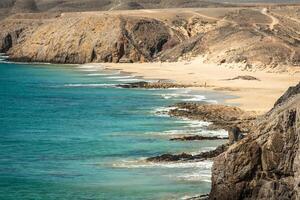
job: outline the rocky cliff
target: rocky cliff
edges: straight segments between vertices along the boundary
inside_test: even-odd
[[[95,15],[96,16],[60,17],[49,22],[35,23],[35,30],[31,32],[34,28],[29,26],[23,29],[17,29],[13,28],[4,33],[0,46],[2,46],[2,52],[7,52],[13,60],[27,61],[33,61],[59,63],[77,63],[100,62],[138,62],[151,61],[163,49],[165,44],[171,41],[175,44],[180,42],[181,37],[166,26],[160,21],[153,19],[139,17],[135,17]],[[22,39],[19,35],[25,36]],[[27,35],[30,31],[30,36]]]
[[[210,199],[224,200],[251,199],[263,199],[267,200],[272,199],[277,200],[300,199],[300,151],[299,147],[300,129],[300,83],[295,87],[291,88],[287,93],[282,96],[271,111],[257,120],[254,130],[245,138],[233,145],[224,153],[218,156],[214,161],[212,172],[212,187]]]
[[[300,40],[299,36],[300,28],[296,20],[299,18],[297,8],[284,11],[285,8],[271,10],[273,14],[264,13],[261,9],[239,8],[198,9],[186,10],[167,10],[153,11],[145,10],[141,11],[66,13],[45,13],[17,14],[0,21],[0,52],[8,53],[11,59],[19,61],[32,61],[66,63],[107,62],[141,62],[164,61],[175,61],[192,58],[200,55],[206,57],[206,62],[222,64],[227,63],[239,63],[243,67],[250,70],[263,69],[267,68],[276,71],[282,71],[288,67],[299,68],[300,64]],[[288,15],[282,14],[286,12],[292,13]],[[275,22],[271,18],[276,16]],[[294,13],[293,18],[289,17]],[[214,12],[221,13],[216,15]],[[280,15],[276,13],[280,11]]]

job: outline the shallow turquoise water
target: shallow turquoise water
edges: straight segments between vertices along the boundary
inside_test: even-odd
[[[179,199],[185,196],[190,196],[209,192],[210,186],[209,178],[211,162],[168,164],[151,164],[143,162],[143,158],[164,153],[195,152],[209,150],[224,141],[182,142],[172,142],[168,140],[170,134],[183,133],[219,134],[219,132],[212,133],[205,130],[202,123],[188,121],[155,114],[155,110],[171,105],[184,99],[201,99],[203,94],[191,94],[185,90],[158,90],[126,89],[114,88],[113,84],[136,80],[128,75],[121,75],[114,71],[103,70],[99,72],[95,72],[89,68],[47,65],[33,65],[0,63],[0,200],[33,199]],[[217,97],[211,94],[205,93],[207,100]]]

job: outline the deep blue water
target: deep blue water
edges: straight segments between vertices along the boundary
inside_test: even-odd
[[[168,164],[152,164],[143,162],[143,158],[164,153],[195,152],[208,150],[218,145],[221,141],[185,142],[172,142],[167,139],[174,133],[220,134],[224,132],[210,132],[205,130],[202,123],[172,118],[162,115],[155,114],[155,110],[171,105],[184,99],[201,99],[200,94],[192,94],[185,90],[159,90],[123,89],[111,87],[115,84],[133,80],[127,75],[120,75],[115,71],[103,70],[97,73],[88,68],[83,68],[75,66],[35,65],[24,64],[0,63],[0,200],[56,199],[179,199],[185,196],[191,196],[209,192],[210,186],[209,182],[211,162]],[[217,96],[206,93],[208,100]]]

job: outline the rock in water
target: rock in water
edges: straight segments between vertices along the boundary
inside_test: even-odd
[[[210,151],[204,152],[199,153],[201,154],[193,155],[185,153],[177,154],[165,154],[153,157],[147,158],[146,161],[151,162],[172,162],[183,161],[187,161],[204,160],[213,158],[219,155],[228,149],[228,144],[224,144],[219,146],[215,149]]]
[[[255,199],[262,199],[267,200],[272,199],[276,200],[289,199],[300,199],[300,151],[299,147],[300,127],[300,94],[299,90],[290,89],[289,91],[293,90],[293,95],[283,95],[281,103],[277,105],[268,113],[259,119],[253,130],[247,137],[233,145],[224,153],[216,158],[212,170],[212,187],[210,199],[222,200]],[[295,88],[300,88],[300,82]]]
[[[227,137],[211,136],[194,135],[193,135],[188,136],[178,137],[177,137],[169,139],[172,141],[188,141],[203,140],[223,140],[228,139]]]

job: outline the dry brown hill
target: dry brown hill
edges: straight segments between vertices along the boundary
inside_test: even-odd
[[[249,70],[253,70],[265,68],[277,71],[285,70],[289,67],[300,68],[300,45],[299,7],[273,7],[268,10],[258,6],[257,8],[216,8],[194,9],[145,10],[135,11],[94,12],[76,13],[28,14],[16,14],[0,22],[0,51],[8,53],[12,59],[17,60],[66,63],[104,62],[141,62],[164,61],[176,61],[182,59],[190,59],[199,55],[206,56],[206,62],[220,63],[240,63]]]

